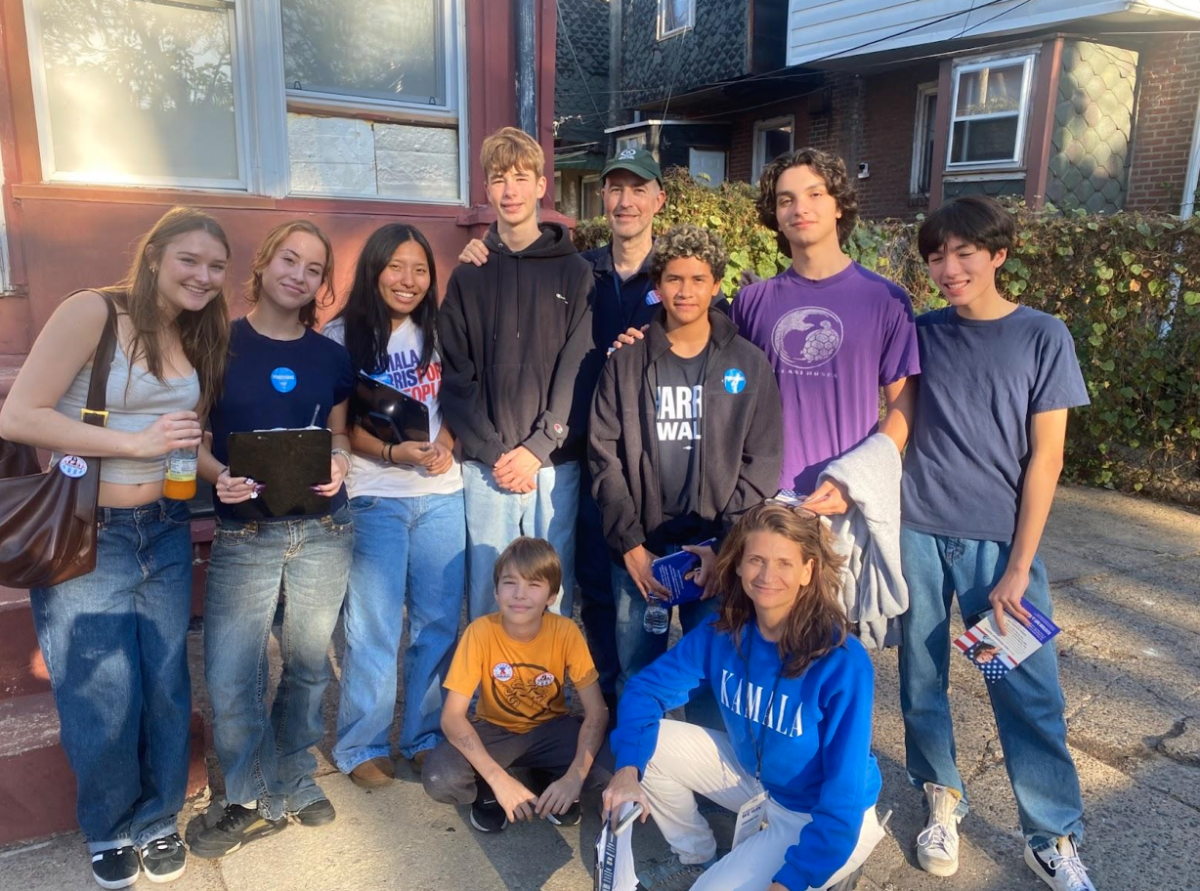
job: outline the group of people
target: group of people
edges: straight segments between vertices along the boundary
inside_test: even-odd
[[[793,261],[789,270],[722,298],[727,253],[716,234],[693,224],[651,234],[666,198],[654,156],[632,148],[609,160],[601,179],[612,243],[579,255],[565,226],[538,221],[547,182],[540,145],[509,127],[483,141],[481,165],[496,223],[464,250],[441,295],[432,250],[416,227],[388,223],[366,238],[340,312],[317,333],[317,308],[334,300],[331,241],[309,220],[286,221],[266,234],[251,263],[246,317],[228,321],[230,243],[212,215],[176,207],[144,235],[123,283],[70,295],[44,326],[0,414],[0,435],[53,452],[101,459],[96,570],[31,594],[38,639],[51,677],[96,881],[105,889],[178,878],[189,854],[215,859],[292,825],[325,826],[337,815],[314,776],[331,639],[340,616],[345,631],[334,763],[367,790],[395,781],[391,736],[400,674],[404,686],[398,746],[434,800],[468,806],[475,829],[493,833],[522,818],[577,824],[584,785],[602,786],[605,817],[636,803],[655,820],[676,857],[657,874],[708,891],[797,891],[832,887],[858,870],[884,833],[875,812],[881,777],[870,749],[874,675],[867,649],[898,642],[908,772],[929,812],[916,844],[920,867],[943,877],[958,869],[958,826],[968,802],[956,763],[948,697],[952,598],[969,624],[991,609],[999,628],[1051,609],[1046,573],[1036,554],[1061,466],[1068,409],[1089,401],[1069,332],[1060,320],[1004,299],[995,282],[1015,237],[1011,215],[986,197],[951,200],[921,223],[918,248],[948,306],[916,318],[905,290],[851,261],[840,248],[857,221],[857,201],[842,160],[810,148],[782,155],[762,171],[758,212]],[[1067,738],[1054,648],[1047,644],[989,689],[1033,871],[1055,890],[1093,890],[1079,857],[1083,805]],[[186,652],[192,556],[187,506],[163,497],[165,455],[194,447],[218,518],[205,592],[204,661],[225,798],[180,836],[191,706]],[[317,514],[247,517],[265,483],[230,473],[230,437],[250,430],[327,428],[333,436],[328,471],[303,483],[327,506]],[[395,441],[363,421],[356,390],[364,378],[386,383],[428,406],[429,440]],[[678,608],[684,635],[675,647],[645,627],[645,613],[667,596],[652,563],[684,549],[696,556],[702,598]],[[118,338],[107,390],[107,427],[81,423],[91,363],[112,305]],[[740,813],[734,850],[721,852],[695,796]],[[270,641],[282,592],[281,680],[269,704]],[[583,633],[572,618],[578,589]]]

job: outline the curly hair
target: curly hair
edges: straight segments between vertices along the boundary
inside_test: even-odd
[[[794,167],[809,166],[824,180],[829,193],[835,200],[841,215],[837,223],[838,242],[844,244],[855,227],[858,217],[858,197],[842,159],[815,148],[803,148],[792,153],[779,156],[763,169],[759,182],[760,192],[756,203],[761,223],[776,233],[779,247],[784,254],[790,256],[791,251],[790,244],[780,230],[776,215],[777,187],[779,179],[785,171]]]
[[[840,602],[841,574],[845,559],[835,552],[832,533],[815,514],[800,514],[785,506],[765,502],[745,512],[734,526],[721,548],[716,567],[718,590],[722,592],[719,616],[714,630],[731,634],[736,648],[740,651],[742,634],[747,624],[755,621],[755,607],[738,573],[749,536],[756,532],[772,532],[796,543],[805,559],[813,559],[813,571],[809,583],[801,588],[787,619],[778,647],[786,677],[798,677],[810,665],[844,643],[852,631]]]
[[[715,280],[719,282],[723,279],[728,257],[722,241],[718,235],[702,227],[684,224],[675,226],[656,238],[650,260],[650,272],[652,281],[659,283],[668,264],[673,260],[685,258],[695,258],[707,264]]]

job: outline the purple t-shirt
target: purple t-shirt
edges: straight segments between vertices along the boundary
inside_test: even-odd
[[[920,372],[918,346],[911,302],[904,289],[852,262],[845,270],[819,282],[803,278],[791,268],[769,280],[747,286],[734,300],[731,315],[742,336],[764,349],[773,367],[781,390],[784,429],[784,450],[780,486],[806,495],[815,488],[818,475],[830,461],[853,448],[874,432],[879,420],[879,388]]]

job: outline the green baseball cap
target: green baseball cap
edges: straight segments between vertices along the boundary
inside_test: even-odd
[[[662,173],[658,163],[650,152],[642,148],[626,148],[607,162],[600,177],[602,183],[613,170],[626,170],[646,180],[655,180],[662,184]]]

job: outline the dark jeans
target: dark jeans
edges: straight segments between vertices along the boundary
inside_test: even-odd
[[[600,688],[611,707],[616,698],[620,668],[616,631],[617,611],[612,584],[610,555],[603,531],[600,508],[591,494],[592,480],[585,461],[580,463],[582,468],[575,546],[575,576],[581,595],[581,617],[590,651],[599,675]]]
[[[575,757],[582,720],[579,716],[561,716],[545,723],[526,733],[517,733],[485,721],[479,721],[473,725],[489,755],[504,769],[523,768],[544,771],[558,778],[566,771]],[[437,802],[459,805],[471,804],[476,801],[480,779],[466,757],[448,741],[442,741],[432,751],[422,770],[422,780],[426,793]],[[608,770],[600,766],[598,758],[585,784],[587,788],[606,783],[610,775]]]

